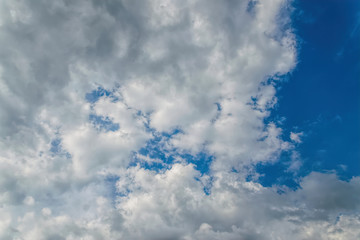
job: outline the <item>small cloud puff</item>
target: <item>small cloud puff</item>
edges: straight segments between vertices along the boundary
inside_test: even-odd
[[[305,134],[303,132],[299,132],[297,133],[291,132],[290,134],[290,138],[293,142],[297,143],[301,143],[302,141],[301,137]]]

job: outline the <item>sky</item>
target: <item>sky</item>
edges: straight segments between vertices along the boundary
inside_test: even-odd
[[[353,0],[317,0],[311,1],[289,0],[185,0],[156,0],[52,1],[0,0],[0,84],[0,240],[89,240],[106,239],[231,240],[327,239],[345,240],[360,239],[360,80],[360,2]]]
[[[295,1],[293,5],[296,8],[292,14],[292,23],[297,36],[299,45],[297,66],[289,75],[287,81],[279,87],[277,95],[279,99],[279,103],[272,113],[272,119],[287,118],[283,123],[283,129],[287,132],[297,129],[303,132],[303,142],[297,147],[302,156],[303,166],[299,174],[304,176],[311,171],[326,172],[335,171],[340,178],[348,180],[360,174],[360,136],[360,99],[359,95],[360,83],[359,79],[360,73],[359,58],[360,54],[359,5],[358,1]],[[280,160],[276,165],[269,165],[261,171],[279,171],[279,174],[267,174],[262,183],[269,185],[276,183],[285,184],[296,187],[295,183],[290,180],[291,176],[284,178],[283,167]]]

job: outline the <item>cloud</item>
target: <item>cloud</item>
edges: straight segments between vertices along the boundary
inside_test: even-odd
[[[292,132],[290,134],[290,138],[293,142],[297,143],[301,143],[302,141],[301,137],[304,135],[303,132],[296,133]]]
[[[360,191],[358,177],[344,183],[332,174],[313,173],[299,180],[301,188],[297,190],[267,188],[245,178],[257,163],[277,161],[282,152],[296,153],[295,144],[301,141],[299,134],[293,133],[292,142],[284,140],[281,127],[275,123],[266,121],[277,102],[276,87],[282,76],[295,68],[297,55],[295,37],[289,26],[289,2],[281,0],[263,1],[126,1],[41,1],[0,1],[0,44],[5,47],[0,50],[0,239],[7,239],[280,239],[353,238],[359,235],[358,199],[352,194]],[[200,153],[212,157],[208,171],[198,171],[196,158]],[[156,148],[161,154],[151,154],[149,146]],[[159,167],[150,167],[151,163],[158,163]]]
[[[214,176],[210,195],[205,194],[203,189],[207,182],[206,177],[202,178],[192,165],[175,164],[171,169],[163,173],[157,173],[137,167],[127,170],[127,177],[117,183],[118,192],[129,192],[129,194],[118,198],[117,207],[123,214],[129,233],[128,239],[137,239],[145,236],[149,239],[157,239],[163,237],[167,239],[273,239],[283,238],[302,239],[337,239],[346,239],[347,234],[359,234],[355,228],[349,224],[347,219],[358,218],[350,214],[359,210],[358,192],[360,189],[358,183],[359,179],[355,178],[348,183],[337,179],[335,175],[312,173],[301,181],[301,189],[295,190],[286,190],[283,194],[279,195],[276,188],[265,188],[258,184],[251,182],[245,182],[235,173],[222,173]],[[341,232],[342,228],[350,231]]]

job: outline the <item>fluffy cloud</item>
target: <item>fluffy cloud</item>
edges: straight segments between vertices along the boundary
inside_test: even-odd
[[[125,227],[130,229],[128,239],[137,239],[146,236],[150,239],[193,239],[334,239],[356,239],[360,232],[352,227],[358,223],[358,216],[350,214],[359,210],[359,178],[355,178],[348,182],[338,180],[335,175],[313,173],[303,179],[300,184],[302,188],[296,191],[287,190],[282,194],[278,194],[276,188],[265,188],[258,184],[244,181],[235,173],[220,173],[215,176],[212,183],[211,194],[205,194],[203,190],[207,183],[206,177],[201,177],[197,171],[190,165],[175,164],[171,169],[163,173],[157,173],[136,167],[128,170],[124,179],[118,181],[117,186],[119,193],[130,192],[127,196],[118,198],[117,206],[125,220]]]
[[[281,0],[247,1],[114,1],[9,1],[0,1],[0,45],[0,53],[0,239],[287,239],[356,239],[359,235],[359,216],[353,213],[359,210],[359,179],[355,178],[348,182],[341,181],[333,174],[312,173],[299,181],[301,188],[297,190],[282,189],[282,195],[277,187],[266,188],[245,178],[257,163],[277,161],[284,150],[296,157],[295,145],[301,142],[301,134],[292,133],[290,143],[282,138],[282,129],[273,122],[264,122],[277,102],[276,87],[282,76],[292,70],[296,63],[296,44],[294,35],[289,27],[289,2]],[[185,156],[195,157],[202,153],[212,157],[208,172],[198,170],[196,158],[192,165]],[[289,169],[294,171],[300,163],[297,156]],[[159,156],[149,153],[149,145],[161,152]]]

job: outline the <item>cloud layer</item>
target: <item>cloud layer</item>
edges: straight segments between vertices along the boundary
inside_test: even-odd
[[[354,178],[348,182],[341,181],[333,174],[311,173],[299,181],[300,189],[292,190],[282,186],[264,187],[257,183],[254,167],[257,163],[276,162],[284,151],[298,157],[295,145],[301,143],[301,133],[292,133],[286,141],[277,122],[265,121],[277,103],[276,86],[283,76],[294,69],[296,62],[296,38],[292,32],[290,18],[290,2],[281,0],[247,1],[111,1],[17,1],[0,1],[0,45],[5,46],[0,50],[0,238],[5,239],[278,239],[355,239],[359,238],[360,178]],[[295,156],[288,171],[295,171],[300,164]],[[203,156],[210,156],[205,168]]]

